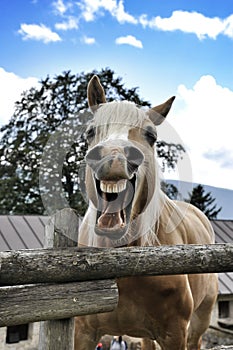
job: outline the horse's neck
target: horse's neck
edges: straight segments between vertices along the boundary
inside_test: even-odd
[[[174,201],[170,199],[159,189],[159,191],[152,200],[147,209],[144,213],[139,216],[137,221],[136,228],[134,233],[136,239],[128,245],[131,246],[153,246],[167,244],[172,244],[173,240],[175,234],[179,233],[180,224],[183,222],[185,214],[188,210],[189,204],[182,202],[182,203]]]
[[[154,194],[152,199],[144,212],[138,216],[135,220],[132,234],[136,239],[129,243],[129,246],[149,246],[160,245],[160,241],[158,236],[160,221],[160,217],[165,203],[167,199],[166,195],[158,187]]]

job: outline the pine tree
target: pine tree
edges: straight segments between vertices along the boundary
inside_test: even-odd
[[[180,195],[180,194],[176,186],[172,184],[168,183],[164,181],[162,181],[161,184],[161,188],[166,195],[171,199],[173,200],[177,200]]]
[[[209,219],[216,219],[218,214],[221,210],[222,209],[221,207],[217,209],[217,204],[212,204],[214,203],[216,199],[212,197],[211,192],[205,192],[204,187],[200,184],[193,188],[192,193],[189,193],[189,199],[186,199],[187,202],[189,202],[200,209]]]

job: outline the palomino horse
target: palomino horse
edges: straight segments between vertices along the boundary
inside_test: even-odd
[[[104,91],[97,76],[93,76],[88,86],[88,97],[89,105],[94,114],[94,118],[86,131],[89,147],[86,157],[86,182],[87,192],[90,202],[80,230],[79,246],[95,246],[99,247],[192,244],[210,244],[214,242],[213,230],[206,216],[192,205],[172,201],[161,191],[155,146],[156,138],[156,126],[163,122],[171,107],[174,97],[162,104],[146,112],[130,102],[114,102],[106,103]],[[197,275],[187,275],[121,278],[117,280],[119,291],[119,306],[112,312],[76,318],[75,350],[93,350],[100,337],[105,334],[126,334],[130,336],[143,338],[141,347],[145,350],[155,349],[155,339],[163,350],[200,350],[202,335],[208,327],[212,308],[215,302],[217,293],[217,279],[215,274],[201,274]]]

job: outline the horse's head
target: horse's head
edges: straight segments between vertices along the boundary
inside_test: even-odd
[[[175,97],[171,98],[163,104],[153,108],[146,112],[138,108],[135,104],[128,102],[114,102],[106,103],[105,94],[103,89],[97,76],[94,76],[89,83],[88,88],[88,99],[89,105],[94,114],[94,118],[88,127],[86,133],[89,146],[86,158],[87,165],[86,174],[86,184],[88,197],[92,202],[97,210],[95,229],[96,234],[107,237],[111,239],[120,239],[128,230],[130,223],[144,211],[150,202],[158,186],[159,180],[155,170],[156,166],[154,145],[157,137],[156,126],[162,123],[169,111]]]

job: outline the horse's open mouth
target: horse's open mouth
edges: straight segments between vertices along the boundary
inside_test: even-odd
[[[95,229],[96,234],[109,237],[111,239],[119,239],[126,233],[128,226],[130,218],[133,200],[135,192],[135,187],[136,175],[130,180],[126,179],[122,179],[118,181],[102,180],[101,181],[96,179],[96,186],[98,194],[98,198],[97,219]]]

